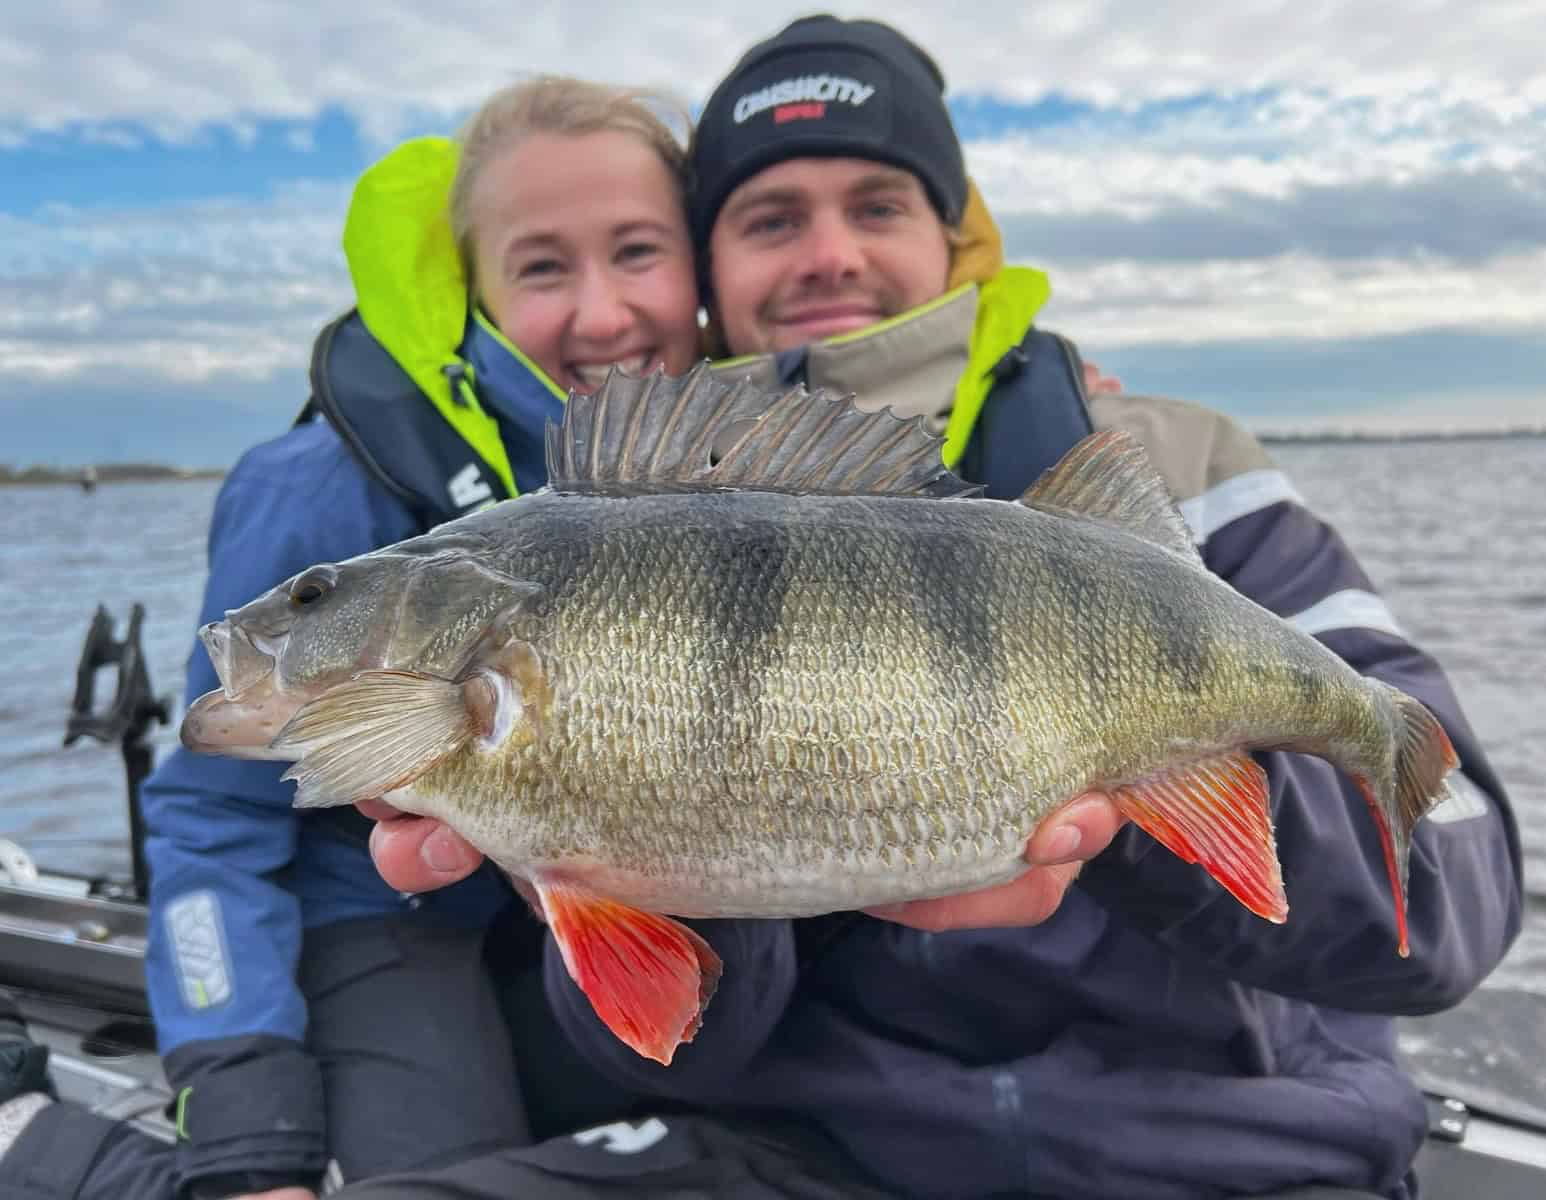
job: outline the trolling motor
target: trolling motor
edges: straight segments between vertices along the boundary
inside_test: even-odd
[[[77,670],[75,693],[63,743],[66,748],[83,736],[105,743],[119,742],[125,765],[132,864],[132,899],[143,901],[148,894],[148,873],[144,857],[144,830],[140,802],[140,785],[153,766],[153,750],[145,738],[152,722],[171,723],[172,697],[156,697],[152,692],[140,639],[144,608],[137,603],[132,606],[126,633],[120,642],[113,639],[113,621],[104,606],[98,605],[85,640]],[[116,690],[111,704],[100,714],[93,712],[96,674],[103,666],[117,666]]]

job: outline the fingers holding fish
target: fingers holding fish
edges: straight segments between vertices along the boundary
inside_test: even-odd
[[[1103,793],[1087,793],[1051,815],[1038,826],[1027,845],[1025,858],[1033,867],[1086,862],[1106,848],[1128,819],[1111,798]]]
[[[1077,861],[1048,866],[1034,867],[1010,883],[962,894],[865,909],[869,915],[929,932],[1037,925],[1054,915],[1083,864]]]
[[[1037,925],[1053,916],[1083,863],[1103,852],[1128,820],[1108,795],[1087,792],[1042,822],[1027,844],[1025,857],[1033,869],[1010,883],[953,896],[915,901],[867,910],[871,915],[933,933],[957,929]]]
[[[382,800],[361,801],[357,806],[360,811],[377,822],[370,836],[370,850],[377,869],[387,883],[400,891],[416,893],[430,891],[458,882],[477,870],[483,860],[481,852],[439,820],[404,813]]]
[[[1086,393],[1105,393],[1120,394],[1124,389],[1121,379],[1104,375],[1098,365],[1086,360],[1082,365]]]

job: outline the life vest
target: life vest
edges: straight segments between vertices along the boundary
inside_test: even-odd
[[[366,471],[410,510],[424,530],[511,496],[511,488],[427,400],[419,387],[365,327],[356,309],[325,325],[314,345],[310,368],[311,395],[295,423],[325,417]],[[464,379],[450,378],[452,398],[461,398]]]
[[[297,420],[328,419],[365,470],[410,509],[425,530],[511,496],[511,490],[425,398],[419,388],[368,331],[353,310],[326,326],[316,340],[311,363],[311,397]],[[1033,327],[991,367],[992,383],[955,470],[963,478],[983,485],[989,497],[1016,499],[1091,428],[1078,350],[1065,337]],[[454,378],[451,393],[458,397],[473,381]]]

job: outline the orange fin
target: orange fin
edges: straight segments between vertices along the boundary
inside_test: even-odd
[[[537,879],[534,884],[570,975],[585,994],[602,1022],[627,1045],[645,1057],[669,1066],[677,1045],[691,1041],[701,1025],[702,1014],[717,985],[722,967],[720,958],[701,937],[677,921],[615,902],[573,885]]]
[[[1243,750],[1187,764],[1108,790],[1119,810],[1184,861],[1198,863],[1249,910],[1277,924],[1285,921],[1288,910],[1270,819],[1267,778],[1262,768]]]

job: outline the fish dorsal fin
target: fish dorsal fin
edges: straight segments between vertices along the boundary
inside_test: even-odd
[[[1139,442],[1123,430],[1105,430],[1082,438],[1021,497],[1020,504],[1100,519],[1163,546],[1201,565],[1202,561],[1189,529],[1166,485]]]
[[[747,379],[727,384],[702,363],[680,378],[658,371],[640,379],[614,367],[593,396],[571,396],[561,426],[547,428],[549,483],[555,490],[623,495],[657,491],[737,489],[812,494],[967,495],[977,491],[950,474],[939,457],[943,440],[927,433],[920,420],[903,421],[888,411],[864,413],[850,399],[797,387],[779,393],[760,390]],[[712,450],[732,437],[734,441],[716,463]]]
[[[668,489],[697,480],[709,469],[711,448],[724,431],[758,416],[769,400],[746,380],[732,388],[713,376],[705,361],[681,377],[669,376],[661,369],[640,377],[612,366],[603,384],[591,395],[570,394],[561,425],[547,425],[546,442],[549,483],[555,490],[626,494]]]

